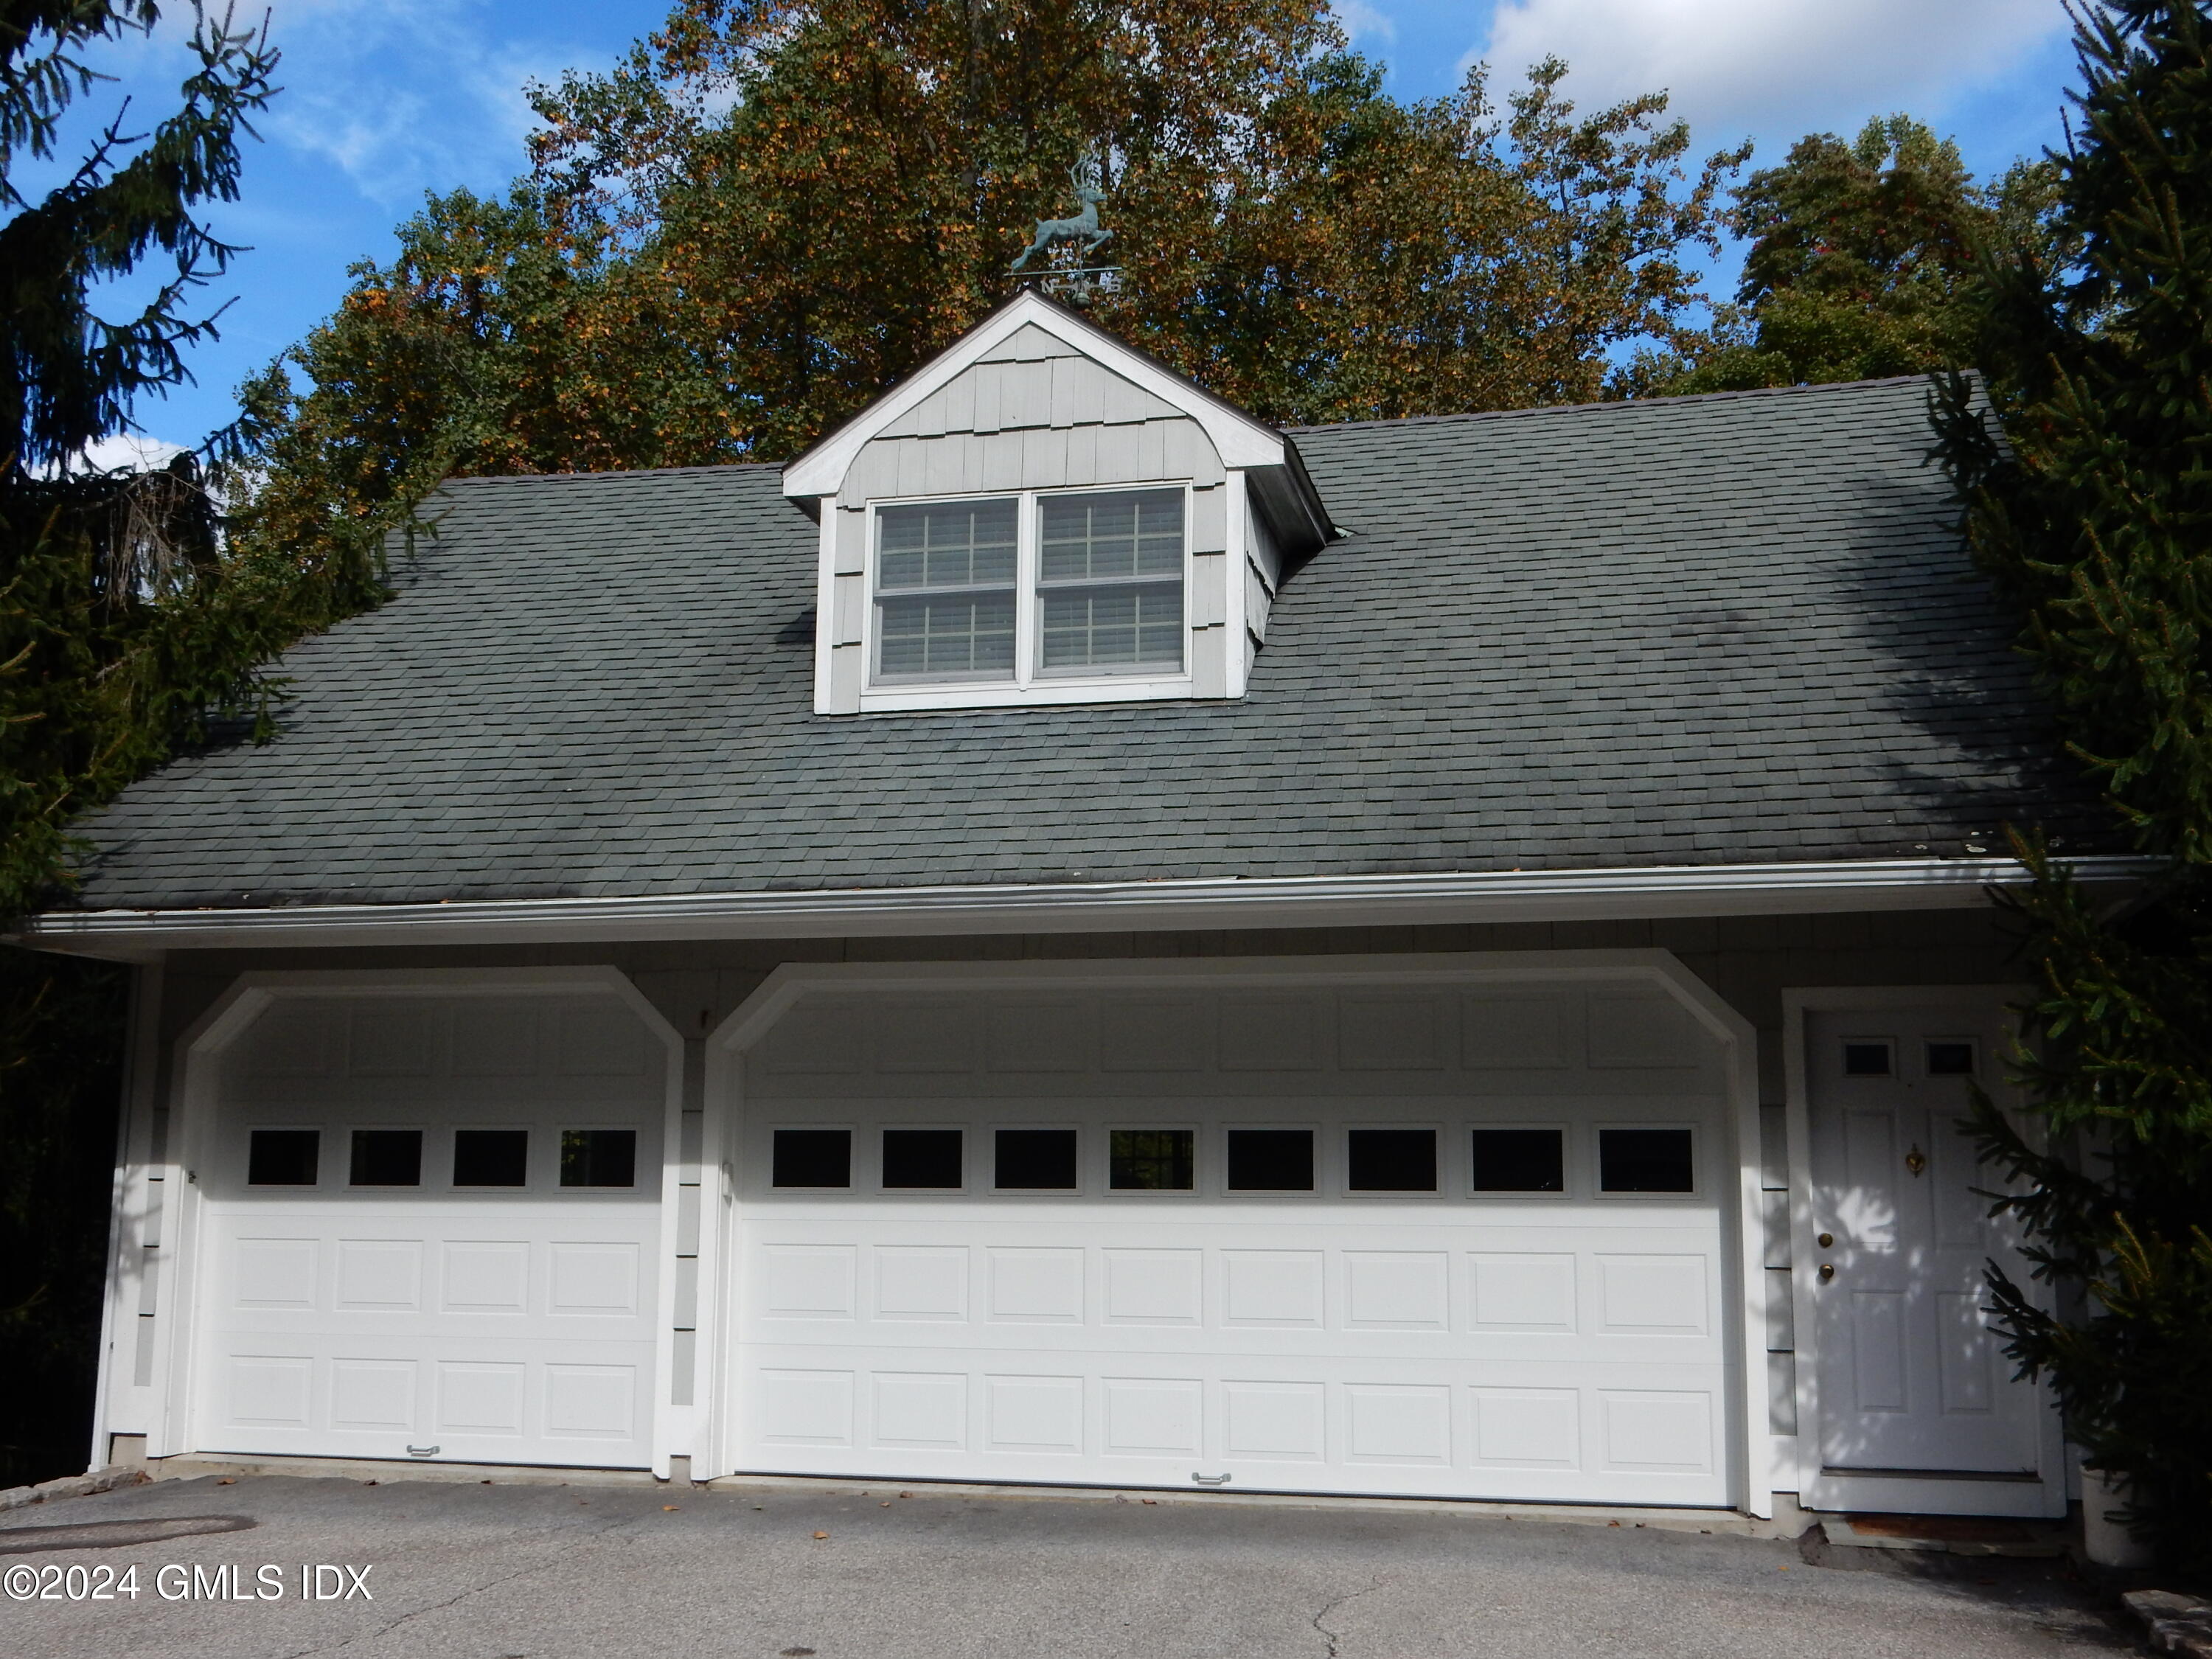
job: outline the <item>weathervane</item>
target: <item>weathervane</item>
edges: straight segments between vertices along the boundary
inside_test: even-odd
[[[1110,291],[1118,285],[1119,265],[1091,265],[1088,262],[1115,233],[1100,226],[1099,207],[1105,198],[1102,164],[1095,158],[1087,158],[1068,173],[1080,210],[1068,218],[1036,220],[1033,239],[1008,270],[1023,272],[1041,252],[1049,263],[1035,280],[1048,293],[1073,305],[1086,305],[1102,291]]]

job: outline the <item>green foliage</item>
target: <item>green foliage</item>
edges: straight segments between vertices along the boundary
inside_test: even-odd
[[[53,900],[69,879],[71,818],[206,733],[211,711],[257,709],[268,690],[258,665],[301,630],[374,595],[360,559],[305,546],[256,563],[230,546],[200,456],[148,474],[103,474],[88,466],[88,447],[127,428],[133,399],[185,378],[184,350],[215,327],[188,305],[193,289],[225,268],[235,252],[209,233],[199,210],[235,196],[248,118],[271,97],[276,55],[261,39],[196,12],[189,46],[197,61],[173,112],[143,133],[128,131],[118,110],[59,183],[33,199],[18,183],[23,166],[52,162],[64,119],[100,82],[85,53],[152,28],[159,15],[151,0],[27,0],[0,18],[0,920]],[[117,969],[0,950],[0,1325],[12,1362],[0,1379],[6,1479],[41,1477],[81,1455],[99,1296],[113,1144],[123,977]],[[96,290],[152,263],[162,269],[153,298],[118,321],[94,308]],[[212,440],[204,457],[234,453],[250,434],[242,428]]]
[[[2088,1462],[2125,1478],[2136,1523],[2174,1570],[2212,1584],[2212,5],[2206,0],[2127,0],[2078,24],[2080,138],[2055,166],[2055,233],[2079,258],[2054,260],[2050,242],[2016,235],[1984,263],[1981,340],[2004,442],[1962,376],[1943,383],[1938,426],[1978,556],[2027,617],[2026,646],[2075,753],[2142,849],[2166,860],[2166,872],[2127,921],[2111,924],[2032,840],[2021,846],[2034,881],[2017,901],[2041,985],[2028,1013],[2035,1048],[2017,1057],[2035,1109],[2037,1133],[2022,1134],[1983,1099],[1973,1127],[1984,1151],[2014,1183],[2002,1202],[2027,1225],[2033,1273],[2053,1294],[2041,1298],[1993,1266],[1990,1283],[2010,1351],[2026,1371],[2051,1378]]]
[[[2048,162],[2019,163],[1986,189],[1975,184],[1954,143],[1901,113],[1869,121],[1852,143],[1826,133],[1801,138],[1780,167],[1753,173],[1734,194],[1728,227],[1749,244],[1735,303],[1717,308],[1711,327],[1669,352],[1648,354],[1624,378],[1620,389],[1643,395],[1666,395],[1904,375],[1970,366],[1976,345],[1977,250],[2000,233],[2054,253],[2046,222],[2055,177]]]

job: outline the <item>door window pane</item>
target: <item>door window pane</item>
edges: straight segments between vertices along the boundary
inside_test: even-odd
[[[528,1132],[521,1129],[459,1129],[454,1133],[453,1182],[455,1186],[489,1188],[520,1188],[526,1183]]]
[[[1972,1040],[1932,1040],[1926,1044],[1926,1072],[1930,1077],[1972,1076],[1976,1071],[1976,1045]]]
[[[1183,493],[1178,489],[1044,498],[1039,506],[1039,671],[1045,673],[1124,670],[1181,672],[1183,660]]]
[[[1314,1188],[1314,1135],[1310,1129],[1231,1129],[1225,1132],[1226,1185],[1229,1191],[1305,1192]]]
[[[1885,1041],[1850,1041],[1843,1045],[1843,1073],[1848,1077],[1871,1078],[1887,1077],[1892,1074],[1891,1046]]]
[[[778,1129],[773,1132],[771,1183],[775,1188],[844,1188],[850,1186],[851,1132],[844,1129]]]
[[[994,1185],[1000,1188],[1026,1190],[1074,1190],[1078,1185],[1078,1132],[1073,1129],[1011,1129],[994,1132]]]
[[[1014,674],[1017,501],[1011,499],[884,507],[878,515],[876,677],[880,682],[939,678],[1008,679]]]
[[[635,1185],[636,1131],[627,1129],[566,1129],[562,1132],[559,1185],[564,1188],[628,1188]]]
[[[1514,1129],[1477,1129],[1472,1132],[1473,1187],[1476,1192],[1514,1192],[1553,1193],[1564,1191],[1564,1133],[1558,1128],[1521,1128]]]
[[[411,1187],[420,1185],[422,1134],[419,1129],[356,1129],[351,1133],[349,1183],[354,1186]]]
[[[882,1137],[882,1185],[888,1189],[957,1189],[964,1184],[962,1131],[956,1129],[886,1129]]]
[[[1434,1192],[1437,1188],[1437,1164],[1435,1131],[1427,1129],[1354,1129],[1348,1131],[1348,1188],[1354,1192]]]
[[[1192,1191],[1194,1182],[1194,1132],[1188,1129],[1145,1130],[1116,1130],[1109,1132],[1109,1189],[1117,1190]]]
[[[314,1129],[257,1129],[250,1132],[247,1182],[252,1186],[313,1186],[318,1183],[319,1132]]]
[[[1599,1133],[1601,1188],[1604,1191],[1624,1193],[1689,1193],[1695,1189],[1692,1131],[1670,1128],[1649,1129],[1606,1128]]]

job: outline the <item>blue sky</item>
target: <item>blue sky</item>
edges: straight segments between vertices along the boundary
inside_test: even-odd
[[[665,15],[665,0],[273,0],[269,27],[284,55],[277,97],[247,158],[243,200],[216,215],[218,233],[252,246],[216,296],[236,299],[222,322],[223,338],[192,356],[198,382],[137,411],[150,436],[189,444],[231,417],[234,387],[327,313],[343,292],[349,263],[390,255],[393,228],[433,190],[496,191],[522,168],[528,79],[556,80],[562,69],[603,69]],[[1765,164],[1807,131],[1853,131],[1869,116],[1905,109],[1959,139],[1971,166],[1985,174],[2059,139],[2063,91],[2072,72],[2062,0],[1336,0],[1357,47],[1386,64],[1392,91],[1407,98],[1444,94],[1478,58],[1492,62],[1502,82],[1548,52],[1570,63],[1569,90],[1586,106],[1656,87],[1668,88],[1703,153],[1750,137]],[[105,95],[133,94],[149,118],[167,109],[185,69],[181,3],[152,39],[102,52],[95,62],[118,77]]]

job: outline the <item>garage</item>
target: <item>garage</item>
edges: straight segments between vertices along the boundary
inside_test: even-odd
[[[965,985],[816,974],[765,994],[727,1027],[724,1082],[733,1182],[721,1467],[762,1473],[1686,1504],[1729,1502],[1728,1262],[1736,1165],[1725,1041],[1653,972],[1492,974],[1382,958],[1360,973],[1115,974],[1047,967]]]
[[[668,1049],[641,1010],[619,994],[568,985],[505,992],[460,984],[367,992],[249,988],[196,1045],[192,1058],[193,1321],[179,1366],[190,1378],[190,1443],[203,1452],[621,1467],[650,1464],[662,1231],[662,1141],[670,1084]]]

